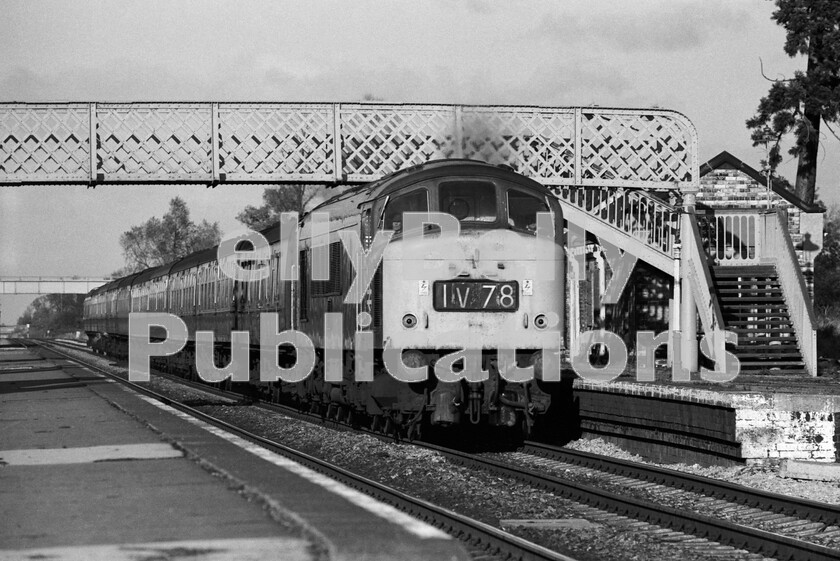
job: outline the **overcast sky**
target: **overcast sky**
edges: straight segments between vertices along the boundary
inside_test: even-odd
[[[790,59],[783,53],[784,31],[770,19],[774,4],[765,0],[557,1],[410,0],[404,1],[142,1],[0,1],[0,101],[359,101],[368,93],[389,102],[540,105],[551,106],[584,105],[667,108],[685,113],[698,128],[701,162],[725,150],[759,169],[764,149],[752,147],[745,123],[770,85],[761,75],[760,58],[767,76],[782,78],[806,66],[803,59]],[[132,186],[0,188],[0,275],[107,275],[124,264],[117,238],[127,228],[164,213],[173,195],[185,198],[195,219],[218,221],[226,234],[239,227],[234,216],[247,204],[260,204],[262,188],[247,186],[202,187]],[[840,142],[830,136],[823,138],[818,174],[821,197],[829,202],[840,202]],[[14,323],[32,296],[0,296],[1,323]],[[780,171],[792,181],[796,165],[788,160]]]

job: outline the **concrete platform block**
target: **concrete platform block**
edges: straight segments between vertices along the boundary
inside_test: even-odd
[[[840,463],[818,462],[786,459],[781,462],[780,471],[780,476],[789,478],[822,481],[840,481]]]

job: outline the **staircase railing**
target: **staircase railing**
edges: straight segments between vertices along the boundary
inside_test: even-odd
[[[761,214],[754,210],[739,210],[717,209],[698,216],[698,223],[706,252],[715,263],[722,266],[751,265],[759,264],[762,254]]]
[[[641,241],[654,250],[672,259],[678,225],[676,221],[678,214],[673,206],[645,191],[615,187],[588,187],[560,186],[551,188],[558,198],[591,216]]]
[[[692,211],[688,215],[691,232],[684,233],[682,243],[683,258],[681,262],[688,270],[688,276],[690,280],[692,295],[695,299],[702,326],[708,338],[713,341],[713,355],[717,364],[725,360],[725,338],[717,336],[724,327],[723,316],[719,301],[717,297],[708,264],[708,258],[702,243],[697,217]],[[687,293],[683,297],[690,297]]]
[[[775,214],[764,214],[764,234],[765,253],[775,256],[777,272],[791,319],[795,329],[799,346],[806,368],[811,376],[817,376],[817,340],[814,326],[816,322],[812,304],[791,239],[787,232],[788,221],[786,212],[778,209]]]

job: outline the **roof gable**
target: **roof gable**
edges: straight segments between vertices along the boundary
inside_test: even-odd
[[[700,178],[715,170],[730,169],[740,171],[758,183],[766,186],[767,177],[759,171],[745,163],[726,151],[723,151],[700,166]],[[788,190],[783,182],[777,179],[773,179],[771,185],[773,191],[778,195],[790,203],[806,212],[823,212],[826,210],[819,205],[806,203],[789,190]]]

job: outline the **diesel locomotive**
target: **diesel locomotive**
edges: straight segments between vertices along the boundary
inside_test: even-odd
[[[279,225],[262,231],[271,252],[263,262],[243,265],[268,270],[250,280],[228,276],[220,265],[218,247],[197,252],[178,261],[115,280],[91,292],[84,303],[84,326],[94,351],[124,357],[128,352],[128,314],[161,311],[178,316],[187,326],[189,341],[177,355],[152,358],[154,367],[197,379],[195,332],[213,331],[215,365],[226,365],[231,359],[231,333],[245,331],[250,335],[250,388],[264,399],[295,403],[352,424],[364,423],[393,435],[415,435],[423,427],[507,427],[527,433],[538,416],[548,411],[551,400],[544,384],[559,377],[559,352],[562,345],[565,292],[562,209],[548,188],[507,168],[469,160],[439,160],[402,170],[375,182],[350,188],[301,216],[295,248],[282,241]],[[316,356],[311,375],[298,382],[260,382],[260,317],[276,313],[276,329],[300,331],[311,340]],[[389,234],[380,259],[365,276],[358,269],[383,232]],[[360,381],[353,371],[363,351],[372,365],[372,377]],[[281,278],[282,258],[297,251],[295,279]],[[279,367],[296,363],[296,349],[281,345],[276,350]],[[342,380],[324,376],[328,362],[337,358]],[[394,369],[427,373],[417,381],[407,382]],[[335,321],[339,334],[324,324],[327,314]],[[360,277],[370,278],[366,286],[352,285]],[[362,341],[372,342],[371,349],[355,348]],[[341,354],[327,352],[338,342]]]

